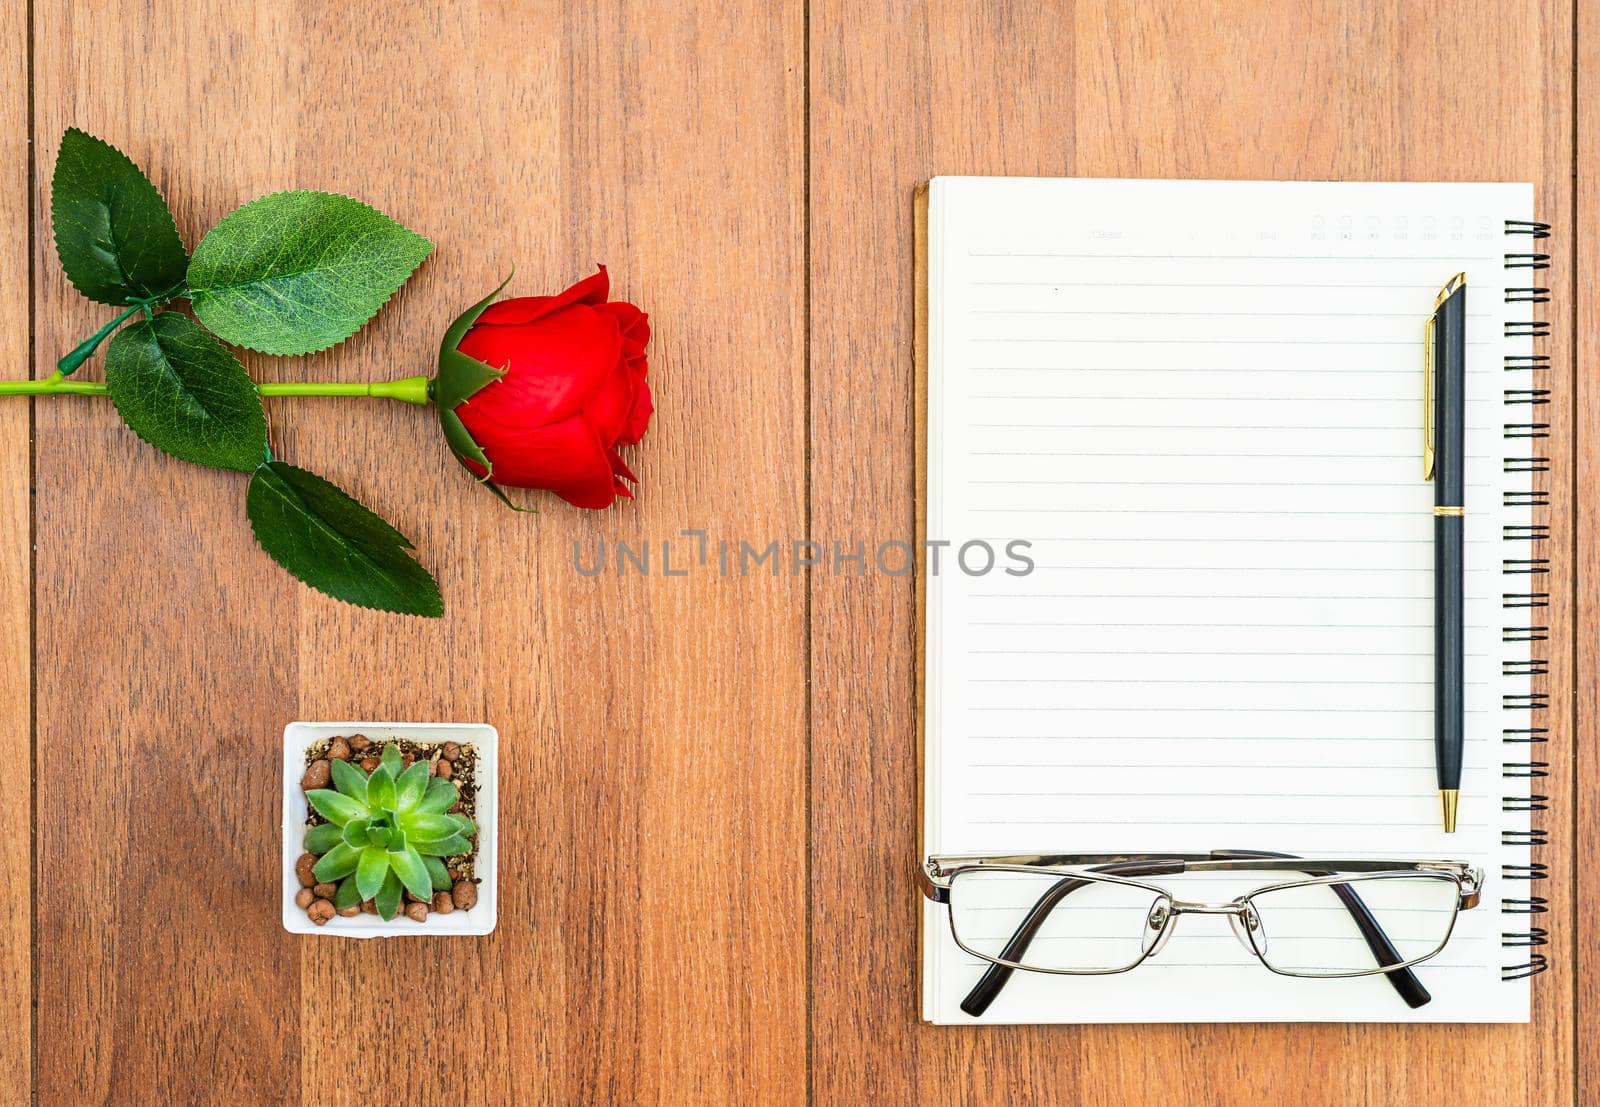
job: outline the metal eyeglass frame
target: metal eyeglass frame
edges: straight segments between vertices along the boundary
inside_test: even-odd
[[[1442,860],[1301,857],[1283,853],[1226,850],[1200,854],[1158,853],[1102,854],[939,855],[927,856],[921,871],[924,896],[946,906],[952,938],[963,951],[990,963],[987,972],[961,1003],[962,1010],[975,1017],[985,1012],[1016,970],[1063,975],[1109,975],[1132,970],[1162,949],[1171,936],[1177,916],[1184,914],[1227,915],[1236,933],[1268,971],[1291,977],[1330,978],[1383,975],[1412,1009],[1425,1005],[1433,998],[1409,968],[1442,952],[1451,935],[1459,912],[1477,906],[1483,882],[1482,871],[1465,862]],[[1145,940],[1140,957],[1124,967],[1108,969],[1054,969],[1022,964],[1019,960],[1057,904],[1069,893],[1096,881],[1131,885],[1155,896],[1148,923],[1161,928],[1154,940]],[[1255,941],[1259,923],[1252,897],[1290,887],[1329,885],[1355,922],[1377,963],[1372,969],[1333,973],[1297,973],[1273,966]],[[1047,873],[1063,877],[1039,898],[997,957],[966,946],[957,931],[950,905],[951,884],[961,873],[978,870]],[[1407,959],[1400,955],[1347,878],[1405,876],[1417,874],[1454,881],[1458,892],[1448,928],[1438,946],[1423,956]],[[1257,888],[1226,903],[1202,903],[1179,900],[1167,889],[1128,878],[1219,871],[1303,872],[1309,879],[1276,883]]]

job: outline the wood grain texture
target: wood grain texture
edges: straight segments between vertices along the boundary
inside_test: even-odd
[[[31,1094],[32,883],[31,598],[31,404],[16,401],[0,404],[0,618],[0,790],[11,813],[0,832],[0,1090],[24,1098]],[[33,192],[29,178],[28,120],[29,46],[26,6],[9,4],[0,11],[0,216],[6,236],[0,247],[0,376],[26,376],[30,341],[28,229]]]
[[[652,4],[237,5],[82,6],[40,2],[36,38],[41,178],[68,123],[102,134],[154,171],[190,243],[229,208],[265,190],[295,186],[352,192],[436,240],[437,254],[358,339],[305,360],[249,359],[258,378],[359,379],[429,372],[444,326],[516,265],[515,292],[548,293],[608,262],[617,294],[651,311],[656,423],[630,458],[642,479],[638,500],[596,515],[541,498],[541,516],[512,516],[456,466],[426,410],[374,403],[277,400],[269,410],[275,453],[336,479],[411,535],[442,583],[448,617],[435,623],[364,613],[302,590],[255,549],[242,513],[244,481],[165,459],[119,428],[107,403],[40,403],[40,687],[40,1102],[795,1102],[804,1095],[804,602],[795,577],[662,576],[662,540],[682,567],[691,549],[680,528],[768,541],[804,532],[803,44],[800,6],[745,2],[676,6],[668,19]],[[365,943],[288,937],[277,924],[278,733],[288,719],[488,720],[502,731],[500,918],[490,939]],[[39,370],[102,317],[70,293],[46,237],[37,249]],[[571,558],[617,540],[651,545],[651,575],[579,577]]]
[[[1572,732],[1573,788],[1556,793],[1575,804],[1575,854],[1571,875],[1575,903],[1592,905],[1600,890],[1600,748],[1595,739],[1600,721],[1600,521],[1596,514],[1595,494],[1600,478],[1600,287],[1600,243],[1592,230],[1600,208],[1600,103],[1600,2],[1581,0],[1576,5],[1578,57],[1577,61],[1575,205],[1579,223],[1573,241],[1575,363],[1573,430],[1576,449],[1574,486],[1577,492],[1571,563],[1576,567],[1574,640],[1576,717]],[[1567,951],[1574,964],[1578,1102],[1587,1105],[1600,1093],[1600,1042],[1593,1030],[1600,1022],[1600,926],[1591,907],[1582,913],[1587,924],[1574,932]]]
[[[1438,20],[1436,9],[1380,3],[1232,4],[1153,3],[867,4],[818,0],[811,12],[813,532],[894,538],[912,530],[912,187],[934,174],[1400,179],[1534,179],[1544,217],[1570,228],[1572,25],[1567,7],[1511,1],[1480,6],[1469,21]],[[815,1100],[820,1103],[1035,1102],[1045,1088],[1053,1102],[1566,1103],[1573,1098],[1572,966],[1562,956],[1539,983],[1532,1027],[1255,1026],[932,1028],[918,1023],[913,592],[905,579],[816,577],[813,583],[812,857],[814,896],[812,978]],[[1570,300],[1556,309],[1553,457],[1571,459]],[[1571,585],[1572,498],[1557,465],[1551,514],[1556,588]],[[1552,751],[1570,761],[1572,666],[1557,652],[1550,676]],[[1543,857],[1559,876],[1570,869],[1570,804],[1558,804],[1548,820],[1556,844]],[[1552,880],[1552,927],[1569,935],[1574,922],[1570,888]],[[1550,609],[1556,642],[1571,641],[1571,602]]]

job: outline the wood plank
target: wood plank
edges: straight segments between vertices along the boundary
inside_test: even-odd
[[[73,467],[40,465],[40,652],[62,660],[40,673],[42,916],[41,1100],[371,1100],[403,1093],[425,1102],[796,1101],[804,1095],[804,602],[797,577],[660,576],[663,538],[683,565],[686,526],[718,538],[785,539],[804,533],[802,9],[750,1],[686,6],[662,21],[648,4],[449,6],[403,21],[381,4],[327,10],[284,2],[88,12],[41,4],[39,127],[47,160],[63,125],[75,122],[124,145],[174,197],[188,241],[236,203],[274,187],[351,191],[435,239],[439,251],[363,335],[331,353],[297,361],[250,359],[259,377],[354,380],[430,371],[442,328],[516,264],[515,292],[548,293],[606,261],[617,293],[652,312],[657,422],[630,458],[642,479],[638,500],[598,515],[540,498],[541,515],[514,517],[463,475],[424,410],[360,402],[274,401],[269,412],[275,452],[337,479],[408,532],[443,585],[448,617],[438,623],[369,615],[302,591],[255,551],[240,511],[243,482],[164,460],[119,429],[108,404],[41,404],[40,458],[73,456]],[[282,935],[276,917],[276,736],[286,720],[353,717],[488,720],[502,731],[502,895],[497,933],[477,941],[354,943]],[[42,361],[98,316],[74,302],[45,245],[38,251]],[[571,550],[619,540],[652,544],[652,575],[579,577]],[[224,64],[147,65],[156,44]],[[390,1061],[351,1045],[376,1039],[400,1045]]]
[[[38,922],[38,1085],[40,1102],[283,1102],[297,1094],[299,969],[295,943],[281,928],[278,916],[278,733],[295,714],[297,587],[255,550],[243,515],[244,477],[190,466],[158,453],[124,430],[108,401],[67,397],[37,401],[37,579]],[[114,10],[35,4],[37,193],[42,214],[35,252],[36,377],[115,312],[80,298],[61,274],[48,224],[48,188],[61,133],[74,124],[114,143],[147,170],[166,194],[189,246],[238,198],[296,181],[292,134],[283,135],[285,108],[264,94],[303,76],[289,54],[262,49],[240,64],[199,64],[237,54],[242,43],[194,9]],[[79,375],[100,379],[98,358]]]
[[[0,785],[11,813],[0,833],[0,1044],[0,1086],[26,1099],[32,1091],[31,1028],[33,867],[32,862],[31,544],[31,403],[10,398],[0,402],[0,612],[7,613],[0,631]],[[29,30],[26,5],[6,5],[0,15],[0,171],[0,227],[6,228],[0,259],[0,377],[13,378],[27,375],[32,314],[29,294],[28,246],[33,194],[29,173]]]
[[[911,189],[932,174],[1535,180],[1543,214],[1563,227],[1570,213],[1571,14],[1560,4],[1490,3],[1464,23],[1440,22],[1432,11],[1368,2],[1285,5],[1091,2],[995,6],[818,1],[811,14],[813,533],[898,538],[913,527]],[[1551,880],[1557,968],[1538,982],[1532,1027],[1257,1026],[933,1028],[918,1024],[913,591],[906,578],[816,576],[813,581],[812,803],[814,1092],[818,1103],[1027,1102],[1045,1087],[1058,1101],[1091,1104],[1202,1098],[1207,1102],[1570,1102],[1572,1085],[1571,967],[1558,952],[1573,922],[1571,891]],[[1571,458],[1570,304],[1556,303],[1554,457]],[[1571,503],[1560,471],[1552,477],[1555,586],[1570,585]],[[1570,663],[1556,654],[1550,679],[1552,751],[1571,750]],[[1570,865],[1570,804],[1549,813],[1555,846],[1542,857],[1559,876]],[[1570,605],[1550,609],[1556,642],[1570,641]]]

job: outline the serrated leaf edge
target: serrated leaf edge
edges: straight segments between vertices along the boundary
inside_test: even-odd
[[[65,144],[67,135],[75,133],[105,146],[122,159],[147,181],[160,199],[169,224],[186,256],[192,260],[192,256],[175,221],[170,204],[160,189],[139,164],[117,146],[102,138],[76,126],[70,126],[64,131],[61,145]],[[55,185],[55,167],[51,169],[51,240],[63,273],[73,288],[84,298],[96,303],[103,303],[80,285],[64,265],[60,263],[61,250],[58,238],[57,222],[60,217]],[[57,150],[57,166],[60,158],[60,144]]]
[[[320,353],[338,346],[359,334],[411,279],[437,246],[432,240],[409,227],[384,211],[348,195],[317,189],[287,189],[262,195],[229,211],[203,236],[189,257],[189,269],[193,266],[194,256],[202,247],[207,236],[231,216],[264,202],[285,195],[313,195],[336,198],[353,203],[384,218],[410,236],[424,244],[426,248],[416,264],[396,288],[375,307],[371,314],[344,337],[322,346],[308,349],[291,348],[273,349],[234,341],[229,344],[273,356],[304,356]],[[203,290],[191,290],[190,301],[199,317]]]
[[[405,617],[428,618],[441,618],[443,614],[442,590],[440,590],[437,579],[427,567],[412,559],[428,576],[433,581],[435,596],[438,601],[438,610],[429,612],[406,611],[401,609],[374,604],[361,604],[333,594],[315,586],[278,560],[266,547],[262,539],[255,519],[250,517],[247,511],[247,519],[250,524],[252,533],[262,550],[274,564],[298,581],[304,586],[321,595],[357,609],[366,610],[380,611]],[[262,469],[270,470],[274,464],[282,464],[286,465],[290,463],[276,461],[270,462],[265,462],[251,473],[251,484]],[[404,548],[408,550],[415,548],[402,533],[401,538]],[[334,486],[357,503],[361,503],[341,487],[336,484]],[[377,516],[390,529],[396,529],[381,516]],[[302,470],[309,473],[311,470]],[[361,555],[366,558],[365,552]],[[377,512],[372,512],[376,517]]]

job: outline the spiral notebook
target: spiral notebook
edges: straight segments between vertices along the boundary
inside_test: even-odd
[[[925,536],[953,543],[1029,541],[1030,573],[971,573],[951,560],[923,577],[923,846],[926,853],[1272,850],[1306,854],[1466,859],[1486,871],[1482,906],[1462,913],[1446,950],[1415,969],[1434,1001],[1411,1011],[1380,978],[1309,980],[1275,976],[1239,946],[1223,918],[1189,918],[1168,948],[1130,973],[1092,978],[1017,973],[981,1022],[1400,1021],[1526,1022],[1531,978],[1547,965],[1539,861],[1544,698],[1531,679],[1545,672],[1547,562],[1543,554],[1548,390],[1537,344],[1548,262],[1529,184],[1257,182],[938,178],[919,196],[920,354],[925,355]],[[1466,743],[1459,832],[1441,832],[1433,764],[1432,491],[1421,468],[1423,327],[1441,285],[1463,271],[1467,280]],[[942,907],[925,904],[923,1017],[936,1023],[972,1024],[957,1004],[985,967],[953,944]]]

